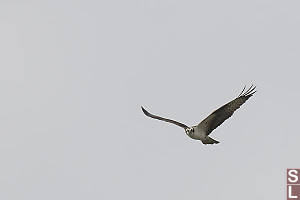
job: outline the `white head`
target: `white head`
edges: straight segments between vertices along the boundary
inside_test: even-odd
[[[185,129],[186,134],[189,136],[194,132],[194,127],[189,127]]]

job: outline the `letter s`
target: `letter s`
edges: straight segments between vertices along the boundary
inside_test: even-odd
[[[298,172],[297,170],[290,170],[288,171],[289,179],[288,177],[289,182],[296,183],[298,180],[298,174],[297,176]]]

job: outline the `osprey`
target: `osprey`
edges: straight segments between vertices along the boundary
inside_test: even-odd
[[[235,111],[243,104],[256,92],[255,89],[256,87],[251,86],[246,92],[245,90],[246,86],[244,87],[242,91],[235,99],[228,103],[224,105],[210,114],[210,115],[198,124],[199,125],[189,127],[186,125],[177,121],[165,118],[155,115],[152,114],[147,111],[142,107],[141,108],[144,114],[149,117],[167,122],[172,123],[185,129],[185,133],[192,139],[201,140],[203,144],[215,144],[220,143],[207,135],[211,134],[210,133],[220,125],[227,119],[232,116]]]

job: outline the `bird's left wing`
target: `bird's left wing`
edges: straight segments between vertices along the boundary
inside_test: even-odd
[[[254,88],[252,84],[251,86],[248,90],[244,92],[245,88],[245,86],[239,96],[230,102],[224,105],[210,114],[210,115],[197,125],[199,128],[205,131],[208,136],[215,128],[216,128],[220,125],[227,119],[232,116],[235,111],[243,104],[256,92],[255,90],[256,86]]]
[[[188,126],[182,123],[178,122],[177,121],[165,118],[155,115],[154,115],[150,113],[142,107],[141,107],[144,114],[149,117],[160,120],[167,122],[172,123],[185,129],[189,127]]]

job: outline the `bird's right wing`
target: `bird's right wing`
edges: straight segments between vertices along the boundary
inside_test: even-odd
[[[152,118],[160,120],[167,122],[172,123],[185,129],[189,127],[188,126],[182,123],[178,122],[177,121],[165,118],[155,115],[154,115],[150,113],[142,107],[141,108],[142,110],[145,115]]]
[[[238,97],[216,110],[206,118],[199,124],[197,126],[206,132],[207,136],[208,135],[216,128],[220,125],[227,119],[232,116],[235,111],[243,104],[256,92],[255,89],[257,87],[253,87],[253,84],[248,90],[244,92],[245,88],[244,86],[244,88]]]

